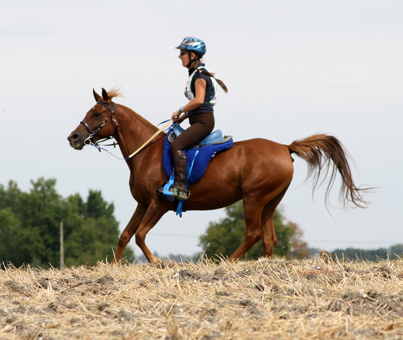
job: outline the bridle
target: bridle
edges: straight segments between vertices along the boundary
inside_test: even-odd
[[[119,125],[114,115],[116,108],[116,104],[112,103],[113,105],[112,110],[108,105],[103,102],[98,101],[97,104],[101,104],[109,110],[109,114],[103,122],[94,128],[92,130],[89,126],[84,120],[79,123],[84,125],[89,133],[89,135],[84,141],[84,145],[90,145],[96,147],[99,151],[103,150],[110,154],[116,158],[123,160],[127,160],[133,157],[138,153],[155,137],[166,128],[174,122],[171,120],[162,123],[167,123],[152,136],[140,147],[134,152],[125,158],[121,158],[114,155],[107,150],[101,147],[98,143],[106,141],[106,140],[115,138],[115,134],[119,128]],[[111,116],[112,123],[113,121],[116,126],[116,130],[113,135],[102,139],[95,142],[92,141],[93,138],[105,125]],[[107,146],[113,145],[115,148],[117,143],[113,142],[115,143],[108,145],[104,145]]]
[[[100,101],[96,103],[102,105],[105,107],[109,110],[109,114],[103,122],[94,128],[92,130],[90,127],[84,120],[79,123],[83,124],[86,128],[89,133],[89,135],[84,141],[84,145],[88,145],[92,143],[91,140],[105,125],[111,116],[111,120],[115,123],[116,127],[116,129],[119,129],[119,125],[114,115],[115,113],[116,108],[116,104],[112,103],[113,105],[111,109],[107,104],[100,102]],[[94,143],[97,145],[100,142],[105,141],[109,139],[113,139],[115,134],[113,136],[107,137]]]

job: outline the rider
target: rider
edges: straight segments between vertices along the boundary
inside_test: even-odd
[[[206,45],[202,40],[192,37],[186,37],[177,48],[181,51],[179,57],[184,67],[188,68],[189,77],[185,89],[185,95],[190,102],[172,114],[172,120],[180,124],[183,121],[188,118],[191,126],[172,142],[171,147],[171,152],[173,157],[175,170],[175,180],[171,190],[175,198],[179,200],[186,200],[189,196],[186,186],[186,178],[187,162],[184,150],[195,145],[211,133],[215,124],[213,112],[213,107],[216,102],[216,93],[217,83],[227,92],[225,84],[219,79],[215,79],[214,75],[207,70],[202,62],[202,58],[206,51]]]

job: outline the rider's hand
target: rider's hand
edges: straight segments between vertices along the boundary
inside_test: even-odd
[[[174,122],[178,122],[179,118],[180,118],[181,112],[179,110],[175,111],[172,115],[172,119]]]
[[[184,112],[181,116],[181,112],[179,110],[175,111],[172,115],[172,120],[177,123],[180,124],[187,118],[187,114]]]

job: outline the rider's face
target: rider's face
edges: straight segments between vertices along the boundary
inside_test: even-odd
[[[181,50],[179,55],[179,59],[180,58],[182,62],[182,66],[186,67],[188,65],[189,61],[189,55],[187,51]]]
[[[188,66],[190,60],[189,59],[189,55],[188,51],[182,50],[181,49],[179,56],[182,62],[182,66],[187,67],[187,64]],[[193,58],[195,57],[194,53],[191,53],[191,57]]]

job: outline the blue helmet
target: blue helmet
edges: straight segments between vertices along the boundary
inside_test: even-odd
[[[206,47],[205,43],[201,40],[197,38],[191,37],[185,37],[179,46],[176,47],[177,49],[184,50],[191,52],[194,52],[199,55],[202,56],[206,53]]]

